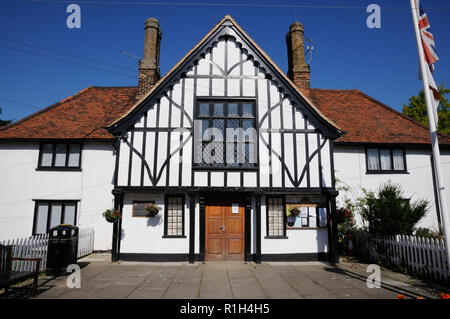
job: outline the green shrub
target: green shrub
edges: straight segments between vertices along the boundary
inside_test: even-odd
[[[358,199],[359,212],[366,225],[367,231],[371,234],[393,235],[397,234],[406,235],[412,235],[414,231],[414,226],[419,220],[425,216],[429,208],[429,201],[422,199],[412,202],[408,199],[406,199],[400,185],[388,181],[380,186],[377,192],[367,191],[363,189],[364,196]]]

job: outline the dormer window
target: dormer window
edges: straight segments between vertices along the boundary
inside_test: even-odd
[[[57,142],[55,143],[42,143],[40,147],[40,153],[39,157],[38,170],[77,170],[81,169],[81,143],[61,143]]]

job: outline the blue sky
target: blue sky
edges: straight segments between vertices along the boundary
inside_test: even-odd
[[[287,72],[287,58],[285,36],[290,24],[295,21],[295,11],[291,8],[263,7],[204,6],[89,4],[81,3],[81,29],[68,29],[65,22],[67,17],[66,6],[70,3],[32,2],[17,0],[0,0],[0,98],[1,118],[17,120],[71,95],[88,86],[133,86],[137,84],[137,60],[119,52],[126,51],[137,56],[142,57],[144,34],[144,20],[149,17],[158,17],[163,32],[160,65],[163,75],[212,28],[226,14],[231,14],[244,29],[272,58],[283,70]],[[272,1],[197,0],[204,3],[239,3],[361,7],[352,9],[322,8],[298,8],[296,12],[297,20],[303,22],[306,37],[312,38],[314,48],[311,66],[311,86],[318,88],[343,89],[358,89],[400,111],[404,103],[422,87],[418,79],[417,50],[408,0],[336,0]],[[450,6],[450,2],[443,0],[421,0],[424,8],[436,8],[427,10],[436,43],[436,50],[440,60],[436,64],[435,80],[439,84],[443,82],[450,86],[450,43],[447,38],[450,27],[450,9],[435,9]],[[368,14],[365,9],[371,2],[381,6],[381,29],[370,29],[365,25]],[[126,68],[122,69],[62,55],[8,41],[4,39],[22,42],[45,48],[101,61]],[[123,75],[92,69],[18,51],[10,48],[22,50],[125,74]],[[134,2],[153,2],[150,0],[135,0]]]

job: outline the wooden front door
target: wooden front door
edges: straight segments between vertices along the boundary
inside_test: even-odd
[[[245,209],[242,202],[234,200],[212,200],[206,203],[205,212],[205,260],[244,260],[245,235]]]

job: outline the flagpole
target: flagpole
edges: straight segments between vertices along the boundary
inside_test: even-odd
[[[424,89],[430,133],[432,145],[432,150],[435,173],[439,196],[438,197],[443,225],[447,259],[447,273],[450,277],[450,219],[448,211],[445,193],[445,188],[443,184],[443,178],[440,159],[440,154],[437,133],[437,124],[435,121],[433,108],[431,100],[428,77],[427,79],[426,67],[430,67],[425,64],[424,52],[422,45],[418,21],[418,7],[415,0],[410,0],[412,14],[419,56],[420,67]]]

